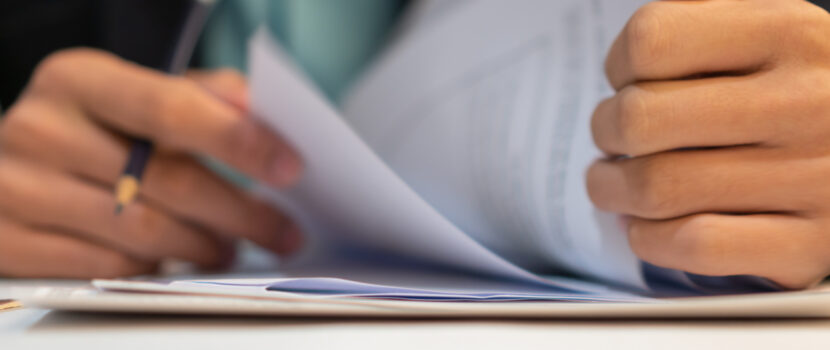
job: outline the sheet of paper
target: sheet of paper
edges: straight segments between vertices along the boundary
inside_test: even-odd
[[[371,150],[328,103],[302,77],[265,31],[260,31],[252,41],[250,56],[252,103],[252,113],[286,138],[303,157],[306,169],[300,184],[279,199],[301,222],[307,232],[313,232],[321,235],[311,245],[317,252],[325,252],[326,244],[363,246],[388,254],[395,254],[450,268],[534,284],[541,284],[563,291],[578,290],[579,284],[568,285],[558,281],[545,280],[508,262],[473,240],[435,210],[405,183]]]
[[[185,280],[171,282],[165,292],[198,292],[208,294],[219,294],[231,291],[266,297],[292,294],[302,298],[361,298],[424,301],[546,301],[595,302],[656,302],[656,299],[624,293],[605,293],[596,295],[583,293],[566,293],[540,289],[523,290],[506,286],[485,288],[465,286],[448,287],[445,283],[433,288],[413,288],[396,285],[382,285],[328,277],[311,278],[234,279],[206,280]],[[99,282],[98,286],[106,286]]]
[[[437,301],[545,301],[568,302],[638,302],[643,303],[660,302],[656,299],[623,292],[608,292],[600,294],[572,293],[558,292],[549,288],[536,288],[511,284],[500,283],[479,279],[462,277],[457,281],[449,281],[439,275],[430,276],[413,274],[403,281],[399,279],[391,285],[368,283],[339,278],[323,277],[287,277],[237,278],[213,279],[188,279],[165,282],[153,281],[109,280],[93,280],[93,286],[104,291],[138,293],[166,293],[220,295],[232,297],[249,297],[275,299],[300,302],[352,298],[405,300],[430,302]]]
[[[344,111],[353,128],[404,181],[456,227],[508,260],[539,272],[561,269],[641,288],[644,284],[639,263],[628,247],[625,236],[613,216],[595,210],[587,197],[584,180],[585,169],[599,155],[590,138],[590,117],[597,102],[613,93],[602,74],[605,54],[627,19],[646,0],[524,0],[518,1],[482,0],[478,1],[425,1],[389,50],[345,101]]]
[[[324,317],[406,317],[451,318],[466,317],[502,319],[507,318],[615,318],[657,318],[661,319],[678,318],[781,318],[830,317],[830,291],[827,286],[813,290],[736,296],[701,297],[641,303],[610,303],[516,302],[432,302],[381,300],[365,298],[295,298],[273,297],[277,293],[269,292],[271,297],[256,295],[246,296],[241,292],[188,292],[177,286],[178,291],[169,291],[170,286],[156,283],[121,281],[107,281],[98,285],[131,291],[126,293],[94,288],[42,288],[13,290],[13,296],[21,300],[27,307],[94,312],[238,315]]]

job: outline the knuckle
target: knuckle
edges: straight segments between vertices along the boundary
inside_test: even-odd
[[[144,119],[146,123],[145,128],[157,137],[166,140],[170,140],[175,139],[175,134],[181,124],[183,119],[193,107],[192,95],[195,84],[185,79],[176,77],[177,78],[169,78],[157,89],[150,89],[144,99],[144,104],[148,110],[146,114],[147,118]]]
[[[53,140],[60,139],[60,135],[58,134],[53,122],[47,117],[48,113],[46,113],[35,103],[31,100],[19,102],[10,109],[0,124],[0,146],[3,150],[7,150],[19,148],[25,145],[50,143]]]
[[[799,58],[814,58],[819,57],[822,61],[826,61],[827,54],[830,54],[826,38],[830,33],[830,17],[826,11],[820,7],[802,0],[799,7],[790,2],[772,2],[766,9],[765,13],[767,17],[766,22],[771,33],[775,33],[775,39],[782,44],[798,48],[809,48],[809,50],[796,50]],[[818,53],[818,55],[804,55],[809,52]]]
[[[773,22],[781,26],[775,29],[781,29],[790,32],[800,33],[807,29],[815,27],[820,29],[828,23],[828,12],[821,7],[813,4],[807,1],[801,1],[798,7],[790,3],[780,2],[773,2],[767,9],[767,13],[771,15],[775,19]]]
[[[819,53],[818,55],[810,55],[822,59],[822,63],[826,62],[827,55],[830,54],[830,45],[828,45],[827,38],[830,33],[830,17],[827,12],[820,8],[815,7],[811,5],[808,10],[803,10],[794,17],[798,22],[793,24],[792,28],[798,28],[797,32],[793,34],[794,39],[799,41],[807,48],[811,51]]]
[[[32,76],[31,85],[34,86],[49,86],[49,83],[62,79],[67,70],[71,68],[71,63],[77,59],[77,51],[70,49],[56,52],[48,56],[37,65]]]
[[[77,64],[105,57],[109,57],[112,55],[103,51],[89,48],[70,48],[57,51],[49,55],[40,62],[36,67],[32,76],[30,85],[34,87],[42,88],[46,88],[66,79],[68,73],[78,69]]]
[[[639,87],[633,86],[629,86],[622,90],[618,95],[618,104],[617,108],[616,129],[619,133],[619,137],[621,145],[630,155],[637,154],[642,145],[648,142],[650,129],[649,120],[649,110],[647,92]]]
[[[624,30],[624,35],[628,43],[628,55],[629,63],[635,74],[643,71],[657,61],[661,55],[667,48],[667,42],[663,33],[666,12],[664,13],[662,4],[658,2],[653,2],[647,4],[636,11],[629,21]]]
[[[827,25],[830,20],[828,12],[821,7],[808,2],[803,2],[804,6],[798,7],[798,14],[795,16],[804,28],[813,28],[822,29],[826,32]]]

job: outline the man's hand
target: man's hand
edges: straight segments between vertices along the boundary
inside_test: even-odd
[[[246,238],[278,254],[290,253],[301,246],[300,232],[288,218],[231,186],[200,164],[191,154],[199,153],[213,156],[273,186],[288,186],[298,178],[302,165],[296,154],[278,137],[247,118],[246,82],[238,75],[227,71],[197,74],[190,78],[170,77],[121,60],[103,52],[86,49],[74,49],[53,54],[40,64],[23,94],[0,121],[0,276],[29,277],[111,277],[151,272],[162,259],[175,258],[211,268],[226,265],[233,257],[232,239]],[[148,164],[139,198],[118,216],[114,215],[113,185],[128,158],[127,134],[155,141],[158,149]]]
[[[635,253],[652,264],[712,276],[747,274],[762,276],[792,289],[814,285],[830,273],[830,14],[803,0],[712,0],[708,1],[662,1],[650,3],[636,13],[614,45],[607,60],[607,75],[618,94],[597,106],[592,123],[595,142],[609,157],[594,164],[587,173],[590,197],[599,208],[627,215],[629,241]]]

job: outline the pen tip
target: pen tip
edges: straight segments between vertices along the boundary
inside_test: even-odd
[[[120,214],[126,206],[130,204],[134,200],[138,193],[139,189],[139,181],[135,176],[127,175],[120,178],[116,185],[115,192],[116,196],[115,201],[116,205],[115,210],[115,215]]]

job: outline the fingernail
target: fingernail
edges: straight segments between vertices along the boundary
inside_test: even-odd
[[[298,158],[293,155],[285,153],[282,153],[273,160],[271,172],[272,180],[278,187],[286,187],[295,184],[299,179],[302,168],[302,166]]]

